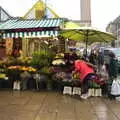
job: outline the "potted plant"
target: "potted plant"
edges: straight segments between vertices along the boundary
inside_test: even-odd
[[[51,50],[47,51],[42,50],[38,52],[35,52],[33,55],[32,63],[31,61],[32,66],[37,67],[37,69],[38,69],[40,74],[45,76],[46,82],[46,86],[48,90],[51,89],[52,89],[52,81],[51,76],[52,74],[50,70],[52,64],[52,60],[54,57],[53,58],[54,54],[53,55],[54,52],[49,51]]]

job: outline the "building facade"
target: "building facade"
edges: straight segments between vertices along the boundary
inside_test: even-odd
[[[116,35],[117,40],[113,41],[112,46],[116,47],[120,47],[120,16],[118,16],[115,20],[109,23],[106,28],[106,31],[112,33],[115,37]]]

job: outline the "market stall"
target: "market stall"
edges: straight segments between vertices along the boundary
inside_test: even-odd
[[[19,19],[7,20],[9,21],[3,22],[0,26],[1,35],[2,39],[6,42],[6,54],[10,54],[15,51],[18,50],[22,50],[25,56],[28,55],[30,55],[37,50],[39,50],[41,46],[39,45],[44,42],[48,43],[53,41],[51,40],[54,39],[58,36],[59,32],[60,28],[61,30],[61,25],[65,23],[63,22],[67,19],[59,18],[52,18],[50,19],[46,19],[36,20],[31,19],[27,20]]]

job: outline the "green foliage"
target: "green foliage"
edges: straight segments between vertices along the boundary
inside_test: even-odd
[[[38,52],[35,52],[33,55],[32,64],[34,67],[38,67],[36,68],[38,69],[40,73],[45,75],[47,80],[47,88],[50,89],[52,85],[52,79],[51,78],[52,74],[50,69],[51,67],[52,61],[55,56],[54,52],[50,51],[50,50],[46,52],[47,51],[42,50]]]
[[[47,52],[43,50],[42,50],[38,52],[36,52],[33,54],[33,58],[31,63],[32,65],[38,67],[36,68],[41,68],[45,66],[50,66],[52,62],[53,55],[52,52]]]
[[[49,64],[48,63],[47,57],[45,51],[40,51],[38,52],[33,53],[33,58],[31,64],[34,66],[38,67],[42,67]]]
[[[40,71],[42,73],[47,74],[45,75],[50,75],[51,74],[50,67],[49,66],[45,66],[41,68]]]

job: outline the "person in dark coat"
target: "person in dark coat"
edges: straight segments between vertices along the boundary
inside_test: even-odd
[[[104,56],[101,50],[99,50],[98,55],[98,69],[99,71],[102,67],[104,63]]]
[[[89,56],[89,62],[95,65],[96,63],[96,55],[95,55],[93,50],[91,50],[91,52]]]
[[[109,78],[112,80],[117,77],[117,60],[115,59],[115,55],[112,53],[110,53],[109,56],[110,57],[109,70],[108,69]]]

